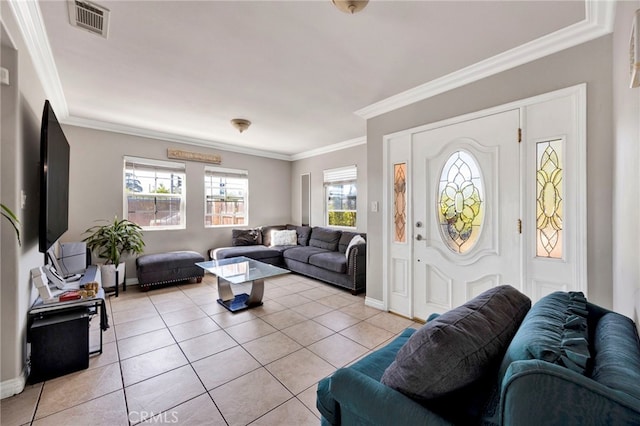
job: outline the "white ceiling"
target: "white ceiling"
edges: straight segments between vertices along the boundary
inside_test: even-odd
[[[583,1],[372,1],[360,14],[348,15],[338,11],[329,0],[283,1],[98,1],[111,11],[109,37],[105,39],[70,25],[66,1],[39,1],[39,5],[58,76],[62,93],[59,108],[69,112],[61,121],[93,127],[121,129],[140,134],[161,134],[171,138],[219,148],[228,145],[235,150],[261,150],[290,158],[337,144],[348,144],[364,136],[366,120],[355,113],[372,104],[455,72],[589,18]],[[253,121],[250,129],[241,134],[228,123],[237,116]]]

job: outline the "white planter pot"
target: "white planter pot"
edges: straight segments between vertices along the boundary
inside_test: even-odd
[[[111,264],[101,265],[101,271],[102,287],[108,288],[116,286],[115,281],[116,269],[115,265]],[[118,284],[120,285],[124,283],[125,277],[125,263],[121,262],[117,267],[118,275]]]

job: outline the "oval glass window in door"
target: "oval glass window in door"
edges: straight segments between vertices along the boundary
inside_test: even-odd
[[[447,159],[441,172],[438,187],[438,196],[436,204],[437,214],[441,236],[446,245],[454,252],[461,254],[467,253],[474,247],[480,236],[485,216],[484,189],[481,171],[478,163],[472,155],[466,151],[460,150],[455,152]]]

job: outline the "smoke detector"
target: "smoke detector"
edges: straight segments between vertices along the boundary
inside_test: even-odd
[[[70,24],[106,38],[108,35],[109,19],[110,11],[104,7],[88,1],[70,0],[68,2],[68,8]]]

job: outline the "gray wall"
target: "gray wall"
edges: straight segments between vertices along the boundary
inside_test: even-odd
[[[72,126],[63,126],[64,130],[71,147],[70,174],[70,200],[69,229],[62,237],[61,241],[81,241],[85,230],[94,225],[96,220],[111,219],[115,216],[123,217],[123,156],[133,156],[154,159],[167,159],[167,148],[176,148],[195,152],[221,155],[222,161],[220,167],[249,170],[249,226],[290,223],[291,201],[291,162],[179,144],[171,142]],[[187,226],[185,230],[158,231],[144,231],[145,253],[155,253],[174,250],[195,250],[207,258],[208,249],[232,244],[230,227],[204,228],[204,173],[205,163],[186,161],[186,168]],[[135,267],[133,258],[127,260],[127,279],[135,278]]]
[[[613,305],[615,310],[639,321],[640,312],[640,257],[638,247],[640,236],[640,225],[637,220],[640,207],[640,170],[638,166],[640,158],[640,88],[629,89],[629,37],[633,15],[640,6],[640,1],[617,2],[616,21],[613,38],[613,143],[614,147],[613,228]],[[636,294],[636,305],[634,314],[634,294]]]
[[[306,173],[310,173],[311,191],[311,203],[310,226],[324,226],[324,192],[323,171],[327,169],[356,165],[358,174],[357,185],[357,231],[367,233],[367,144],[357,146],[292,162],[291,177],[291,216],[293,223],[300,224],[301,214],[301,196],[300,175]]]
[[[11,208],[18,216],[22,225],[22,246],[18,246],[13,229],[5,219],[0,220],[1,241],[0,258],[0,309],[1,313],[0,328],[0,378],[3,396],[14,389],[20,390],[27,353],[26,348],[26,330],[27,312],[36,296],[30,281],[30,269],[43,264],[43,257],[38,251],[38,176],[40,123],[45,94],[12,13],[7,2],[0,2],[2,21],[5,26],[2,32],[2,66],[10,70],[10,87],[3,86],[1,90],[2,101],[0,165],[1,175],[1,202]],[[26,196],[25,206],[21,207],[21,190]]]
[[[586,82],[587,86],[587,130],[588,210],[587,214],[589,299],[608,307],[612,307],[612,176],[613,154],[611,141],[612,129],[611,107],[612,103],[611,36],[607,36],[530,63],[372,119],[367,121],[368,169],[368,202],[382,201],[382,137],[387,134],[503,104]],[[382,213],[368,212],[369,261],[367,283],[367,297],[382,301]]]

